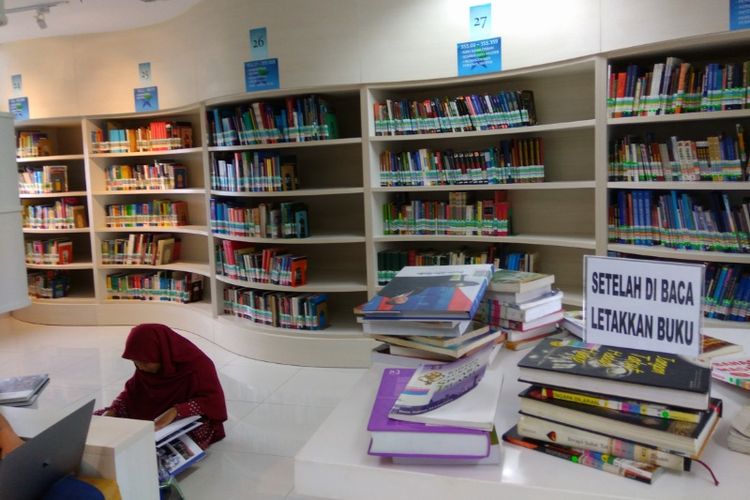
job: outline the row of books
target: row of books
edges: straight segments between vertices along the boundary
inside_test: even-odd
[[[375,135],[400,135],[457,132],[480,130],[489,130],[534,125],[536,120],[533,92],[528,90],[520,91],[499,91],[495,93],[477,94],[453,97],[433,98],[421,100],[399,99],[389,99],[374,104]]]
[[[211,153],[211,172],[210,177],[211,189],[234,192],[266,192],[289,191],[298,189],[296,158],[292,156],[283,156],[277,152],[245,151],[236,153],[223,159],[218,153]]]
[[[119,153],[161,151],[193,147],[193,135],[192,124],[188,122],[158,121],[152,121],[147,125],[134,128],[126,128],[114,123],[107,123],[106,130],[98,129],[91,132],[92,153]]]
[[[207,119],[213,146],[228,146],[290,142],[298,142],[333,139],[339,138],[338,125],[334,111],[326,98],[315,95],[307,96],[290,96],[278,101],[260,101],[232,108],[216,108],[208,112]]]
[[[30,204],[22,206],[23,227],[31,229],[63,229],[84,228],[88,227],[88,222],[85,205],[78,204],[79,200],[65,198],[52,203],[42,204]]]
[[[73,263],[73,242],[66,238],[53,238],[46,240],[25,240],[25,260],[27,264],[56,265],[65,265]]]
[[[108,166],[105,170],[106,189],[110,191],[149,190],[184,189],[188,187],[188,172],[186,167],[172,160],[154,160],[152,164],[145,164],[131,165],[125,164]]]
[[[107,298],[111,300],[137,300],[188,303],[202,300],[203,292],[203,276],[193,273],[178,271],[129,271],[109,274],[106,278],[106,288]]]
[[[435,151],[425,148],[414,151],[393,152],[388,149],[380,154],[380,185],[385,187],[390,186],[424,186],[466,184],[499,184],[544,182],[544,164],[542,138],[501,140],[499,147],[491,147],[486,149],[457,152],[452,150]]]
[[[711,192],[709,198],[710,206],[699,202],[693,194],[678,191],[662,192],[647,190],[619,190],[609,206],[609,242],[650,246],[659,245],[671,248],[690,250],[706,250],[723,252],[744,253],[750,252],[750,199],[732,207],[728,193]]]
[[[329,327],[327,295],[322,293],[307,293],[301,294],[282,292],[275,292],[255,290],[236,286],[225,286],[223,293],[223,305],[224,313],[247,319],[253,322],[280,328],[296,330],[322,330]]]
[[[159,265],[168,264],[179,259],[181,247],[181,239],[170,233],[163,233],[157,234],[147,233],[131,234],[125,236],[107,240],[102,240],[100,245],[102,264],[109,265]]]
[[[408,235],[475,235],[504,236],[510,234],[510,204],[507,200],[507,192],[496,191],[492,200],[478,200],[469,204],[466,192],[449,192],[449,201],[419,200],[410,200],[398,196],[396,201],[386,203],[382,205],[383,221],[383,230],[385,235],[397,234]]]
[[[608,66],[609,84],[607,107],[609,117],[647,116],[696,112],[716,111],[747,108],[750,101],[748,74],[750,61],[739,63],[715,63],[699,64],[695,62],[686,62],[676,57],[667,57],[665,62],[660,62],[643,68],[636,64],[629,64],[622,70]]]
[[[748,266],[722,264],[708,264],[706,268],[703,307],[704,316],[721,320],[740,321],[746,322],[750,320],[750,270]]]
[[[27,283],[29,296],[37,298],[52,299],[61,298],[66,296],[70,293],[71,282],[70,275],[62,271],[29,271],[27,275]]]
[[[475,249],[466,247],[456,250],[414,249],[390,249],[379,251],[377,255],[377,277],[379,285],[386,285],[404,266],[430,266],[476,264],[493,264],[496,269],[500,268],[507,269],[534,272],[540,256],[537,252],[513,252],[496,245],[491,245],[484,249]]]
[[[689,471],[693,461],[699,459],[722,414],[722,400],[710,397],[711,370],[705,365],[679,356],[624,348],[613,348],[574,341],[549,338],[543,341],[519,362],[519,380],[533,385],[520,394],[520,417],[518,423],[504,437],[508,442],[651,484],[663,470]]]
[[[259,249],[247,243],[228,240],[220,240],[215,247],[215,262],[217,274],[232,279],[258,283],[267,283],[295,287],[305,285],[307,281],[308,260],[306,256],[289,253],[286,249],[281,247]]]
[[[210,202],[210,218],[211,229],[214,234],[247,237],[254,237],[275,239],[280,238],[305,238],[310,236],[308,217],[308,210],[305,204],[296,202],[268,203],[261,203],[256,207],[249,207],[233,202],[227,202],[212,198]]]
[[[36,130],[21,130],[16,132],[16,156],[20,158],[51,156],[50,143],[47,133]]]
[[[20,194],[32,194],[59,193],[68,191],[68,186],[67,165],[45,165],[43,166],[26,166],[18,172]]]
[[[667,141],[659,142],[649,135],[642,142],[638,137],[628,136],[616,140],[611,149],[609,161],[609,181],[740,181],[747,180],[750,173],[747,169],[747,156],[742,128],[738,123],[736,137],[722,134],[708,137],[704,140],[680,140],[674,135]]]
[[[111,228],[154,227],[161,227],[180,226],[188,224],[188,206],[185,201],[164,199],[160,200],[156,199],[144,202],[124,204],[110,204],[105,207],[105,219],[106,227]]]

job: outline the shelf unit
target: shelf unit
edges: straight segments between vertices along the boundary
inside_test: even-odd
[[[710,135],[734,134],[735,124],[742,124],[746,135],[750,125],[750,109],[709,111],[649,116],[609,117],[605,110],[603,121],[606,125],[607,144],[628,135],[642,138],[648,133],[661,142],[675,135],[678,139],[703,140]],[[639,50],[625,50],[610,54],[607,61],[617,72],[632,62],[643,68],[649,68],[655,63],[664,63],[668,56],[677,57],[683,61],[702,66],[707,63],[741,62],[747,59],[746,54],[750,44],[746,35],[736,34],[731,35],[704,37],[706,39],[654,46]],[[608,181],[603,192],[606,206],[618,190],[684,191],[702,201],[715,192],[725,192],[734,204],[750,195],[750,181],[679,181],[641,182]],[[659,246],[646,246],[609,242],[606,250],[637,258],[662,259],[689,262],[744,265],[746,270],[750,268],[750,254],[675,249]],[[750,327],[748,323],[705,318],[705,324],[714,327],[745,329]],[[603,155],[598,157],[602,164],[600,170],[609,174],[609,160]],[[607,72],[598,74],[599,84],[607,85]]]
[[[566,307],[581,308],[583,301],[583,256],[614,251],[634,256],[701,262],[748,264],[750,255],[713,252],[690,252],[664,248],[608,243],[607,210],[610,193],[620,189],[686,190],[697,196],[714,190],[727,191],[734,200],[748,196],[750,182],[608,182],[608,143],[619,136],[653,131],[659,137],[683,133],[696,140],[741,120],[750,131],[750,110],[624,118],[607,118],[607,63],[653,63],[673,54],[691,60],[738,58],[747,52],[750,34],[731,33],[606,54],[477,77],[272,91],[218,98],[182,108],[154,113],[39,120],[16,123],[17,130],[40,130],[49,134],[53,156],[17,159],[20,168],[53,162],[68,165],[71,192],[22,196],[23,203],[69,195],[86,199],[90,228],[61,230],[24,230],[25,240],[66,236],[74,240],[75,262],[67,266],[29,265],[29,269],[66,269],[74,274],[75,289],[67,299],[33,301],[33,306],[13,314],[22,319],[59,324],[126,324],[156,320],[189,330],[242,355],[284,363],[319,366],[367,366],[373,342],[363,336],[350,311],[377,291],[377,252],[386,249],[432,248],[436,250],[479,249],[498,244],[513,251],[538,252],[540,271],[556,274],[556,285],[564,291]],[[545,182],[519,184],[381,187],[379,157],[384,150],[399,152],[421,149],[465,151],[497,146],[504,139],[542,138],[545,164]],[[533,90],[537,125],[485,131],[375,136],[373,104],[384,99],[420,99],[493,92],[504,90]],[[328,140],[230,146],[211,146],[208,117],[214,110],[313,94],[326,97],[332,104],[339,122],[340,138]],[[494,190],[506,190],[512,208],[509,236],[387,235],[383,232],[382,204],[398,197],[444,201],[452,191],[465,191],[470,198],[490,198]],[[328,293],[331,328],[319,332],[271,328],[223,313],[223,289],[229,285],[273,292]],[[210,205],[211,198],[252,206],[262,203],[301,202],[309,206],[310,238],[272,239],[211,234]],[[216,273],[214,247],[223,240],[251,243],[257,248],[282,247],[293,253],[309,256],[309,284],[296,288],[231,279]],[[240,154],[270,151],[296,159],[299,190],[275,192],[233,192],[211,186],[212,161]],[[204,301],[190,304],[106,300],[105,275],[129,269],[186,271],[204,276]],[[192,123],[194,147],[168,151],[127,153],[94,153],[90,133],[112,122],[135,125],[162,118]],[[101,241],[129,234],[167,232],[181,236],[183,255],[178,262],[160,266],[104,265],[100,254]],[[111,191],[106,188],[105,170],[109,165],[145,163],[160,159],[173,159],[188,168],[187,189]],[[162,197],[187,201],[190,226],[107,228],[103,215],[106,204],[144,201]],[[745,328],[747,323],[709,321],[710,325]]]

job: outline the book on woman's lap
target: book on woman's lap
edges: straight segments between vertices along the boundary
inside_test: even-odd
[[[197,445],[187,433],[203,424],[199,416],[192,416],[174,421],[161,429],[155,432],[155,439],[159,472],[160,477],[176,476],[192,465],[205,457],[205,451]]]

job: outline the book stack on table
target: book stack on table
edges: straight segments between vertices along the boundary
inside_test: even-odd
[[[480,308],[479,318],[485,320],[492,327],[501,329],[507,336],[505,346],[513,351],[532,347],[548,336],[559,332],[558,324],[563,318],[562,302],[563,292],[551,288],[555,281],[555,275],[500,269],[495,271],[488,285],[488,291]]]
[[[663,470],[683,472],[690,470],[692,462],[698,459],[721,418],[722,400],[709,396],[711,377],[710,370],[706,365],[675,355],[619,347],[615,348],[569,340],[545,339],[519,362],[519,381],[534,384],[520,394],[520,417],[517,425],[503,435],[503,439],[514,444],[647,483],[651,483]]]
[[[505,338],[503,332],[473,320],[492,274],[492,264],[476,265],[422,266],[406,266],[382,289],[369,301],[357,310],[364,333],[385,344],[373,350],[372,360],[395,366],[416,366],[425,362],[450,362],[474,353],[488,346],[495,346],[492,359]]]
[[[371,437],[368,453],[396,463],[408,465],[499,464],[501,459],[500,442],[494,428],[495,418],[503,380],[500,362],[489,362],[492,346],[487,346],[478,352],[451,363],[421,365],[416,368],[384,368],[367,427]]]

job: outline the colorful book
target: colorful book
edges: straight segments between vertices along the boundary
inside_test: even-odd
[[[516,425],[502,436],[503,440],[509,443],[550,455],[578,464],[583,465],[601,470],[649,484],[656,478],[661,469],[656,466],[632,461],[597,452],[572,448],[539,440],[523,437],[518,434]]]
[[[480,265],[434,266],[406,266],[382,289],[368,302],[361,307],[366,319],[382,317],[396,317],[414,319],[471,319],[476,312],[492,272],[492,264]]]
[[[711,374],[713,378],[743,388],[741,389],[750,390],[750,358],[743,358],[745,359],[723,361],[712,363],[711,368]]]
[[[539,387],[533,386],[520,393],[520,410],[522,414],[557,422],[581,429],[685,454],[693,458],[699,457],[703,449],[720,418],[722,409],[722,401],[712,397],[710,409],[702,413],[700,422],[694,423],[657,418],[561,400],[548,399],[543,396]]]
[[[618,347],[590,344],[572,340],[545,339],[519,362],[519,380],[545,386],[553,386],[600,394],[609,394],[620,397],[654,402],[674,406],[705,410],[709,408],[710,370],[707,366],[687,358],[669,354]]]
[[[482,335],[475,337],[458,344],[443,346],[438,346],[423,342],[417,337],[410,337],[382,336],[378,335],[372,336],[375,340],[393,345],[416,349],[433,353],[444,355],[454,359],[458,359],[464,356],[495,342],[499,339],[504,338],[503,332],[499,330],[488,331]]]
[[[489,290],[495,292],[524,293],[546,287],[550,287],[554,283],[555,279],[554,275],[520,271],[516,271],[505,269],[499,269],[493,273],[489,286]]]
[[[446,426],[438,426],[395,420],[388,417],[389,411],[410,380],[416,370],[405,368],[386,368],[383,372],[367,428],[371,436],[368,454],[382,456],[417,457],[470,458],[474,459],[487,457],[490,451],[490,440],[489,433],[485,431]]]
[[[556,422],[521,414],[517,426],[518,434],[524,437],[557,444],[583,450],[589,450],[617,457],[658,466],[677,471],[687,471],[691,469],[692,460],[684,455],[673,453],[637,443],[569,426]]]

